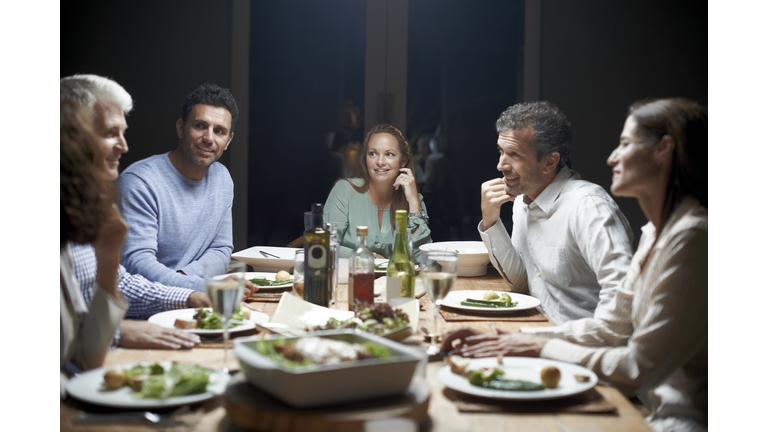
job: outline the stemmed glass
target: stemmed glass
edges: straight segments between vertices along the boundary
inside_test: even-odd
[[[221,274],[221,267],[220,263],[204,263],[204,276],[207,293],[210,299],[212,308],[219,316],[222,322],[223,328],[224,356],[222,362],[222,370],[226,373],[229,371],[227,365],[227,360],[229,336],[229,323],[232,316],[242,300],[244,294],[245,278],[245,263],[238,261],[231,261],[225,274]]]
[[[426,351],[430,355],[436,354],[440,351],[436,341],[439,334],[439,324],[438,313],[442,301],[451,289],[455,282],[458,271],[458,254],[453,251],[436,250],[434,251],[421,251],[421,260],[422,266],[420,270],[425,288],[428,295],[433,304],[433,312],[434,332],[431,338],[430,348]]]

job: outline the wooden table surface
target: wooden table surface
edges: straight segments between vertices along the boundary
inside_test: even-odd
[[[617,390],[611,387],[599,385],[595,388],[617,411],[612,414],[578,414],[460,413],[450,397],[450,392],[438,381],[437,374],[444,363],[432,362],[427,365],[426,377],[432,392],[429,407],[429,419],[421,426],[420,431],[550,431],[555,432],[650,431],[641,414],[630,401]],[[176,351],[164,350],[143,350],[119,348],[110,352],[105,361],[105,366],[142,361],[166,361],[171,360],[196,363],[211,368],[219,368],[223,353],[221,349],[203,348]],[[225,399],[222,397],[194,406],[192,411],[181,416],[191,424],[166,429],[174,431],[243,431],[229,420],[223,405]],[[72,423],[72,419],[84,412],[114,412],[119,411],[81,403],[69,397],[60,404],[60,430],[65,431],[119,431],[164,430],[154,426],[116,424],[78,425]],[[482,277],[458,278],[453,290],[506,290],[506,286],[494,268],[489,265],[488,274]],[[492,331],[491,323],[505,330],[517,331],[520,326],[552,326],[552,321],[540,322],[446,322],[441,316],[441,331],[466,325],[485,331]],[[419,327],[432,328],[432,304],[426,295],[419,300],[422,308],[419,318]],[[250,303],[260,308],[271,317],[274,313],[278,303],[258,303]],[[419,334],[402,341],[409,345],[428,346]],[[340,285],[339,290],[339,306],[346,308],[346,286]],[[228,363],[230,369],[239,369],[239,364],[230,351]]]

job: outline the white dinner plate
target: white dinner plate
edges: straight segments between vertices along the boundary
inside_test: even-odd
[[[103,376],[108,370],[123,368],[130,368],[138,364],[149,365],[153,362],[141,362],[98,368],[82,373],[69,380],[67,384],[67,391],[72,397],[85,402],[97,405],[119,408],[134,409],[161,408],[179,406],[204,401],[224,393],[226,385],[230,378],[229,374],[218,371],[209,370],[209,382],[205,393],[171,397],[163,400],[159,399],[140,399],[135,397],[136,392],[129,387],[125,387],[115,390],[107,390],[103,388]],[[170,369],[172,362],[168,361],[157,362],[164,367],[166,371]]]
[[[491,308],[468,306],[461,305],[461,302],[469,298],[474,299],[482,299],[486,291],[480,290],[466,290],[462,291],[451,291],[442,301],[441,306],[446,306],[452,308],[469,311],[488,313],[506,313],[514,311],[530,309],[534,308],[540,305],[540,301],[536,298],[531,296],[515,293],[500,291],[495,291],[500,295],[504,293],[508,294],[511,298],[512,302],[518,302],[518,306],[506,308]]]
[[[597,383],[597,377],[595,373],[578,365],[540,358],[518,357],[503,357],[503,365],[506,379],[521,379],[541,384],[540,375],[540,369],[546,366],[556,366],[561,371],[561,378],[557,388],[532,391],[518,391],[490,389],[470,384],[467,377],[456,374],[450,371],[450,366],[446,365],[438,372],[438,379],[447,387],[462,393],[486,398],[510,400],[546,400],[566,397],[582,393],[594,387]],[[470,359],[468,370],[486,367],[498,367],[497,358],[488,358]],[[582,375],[590,378],[585,382],[578,382],[574,375]]]
[[[179,318],[191,320],[197,311],[193,308],[181,309],[162,312],[151,316],[148,320],[148,322],[167,328],[174,328],[175,320]],[[251,311],[250,319],[245,320],[244,324],[229,328],[230,334],[255,328],[257,323],[261,324],[269,321],[269,316],[263,312]],[[184,329],[183,331],[206,335],[210,335],[223,334],[223,329],[210,330],[206,329]]]
[[[244,277],[248,280],[258,277],[266,277],[267,280],[274,281],[275,279],[276,273],[258,272],[246,272]],[[276,290],[284,290],[293,288],[293,282],[292,283],[274,286],[256,286],[259,288],[259,292],[262,292]],[[293,276],[290,277],[293,279]]]

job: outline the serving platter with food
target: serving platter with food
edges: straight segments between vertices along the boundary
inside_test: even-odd
[[[69,380],[66,391],[73,397],[84,402],[107,407],[132,409],[171,407],[201,402],[224,393],[230,376],[225,373],[204,368],[196,364],[163,361],[155,363],[147,362],[125,364],[94,369],[80,374]]]
[[[540,305],[540,301],[534,297],[522,294],[499,291],[464,290],[450,292],[442,301],[441,307],[446,307],[468,311],[486,313],[507,313],[513,311],[531,309]]]
[[[580,394],[594,387],[597,383],[597,377],[595,373],[581,366],[542,358],[514,357],[468,359],[459,356],[450,356],[445,359],[446,365],[438,373],[438,379],[447,387],[462,393],[486,398],[508,400],[540,400],[555,399]]]
[[[148,320],[151,323],[168,328],[177,328],[185,331],[203,335],[214,335],[223,334],[223,327],[220,319],[211,308],[190,308],[188,309],[181,309],[162,312],[151,316]],[[239,307],[230,320],[230,333],[241,332],[255,328],[257,324],[265,323],[269,321],[269,316],[265,313],[254,311],[246,307]]]
[[[292,406],[306,408],[389,396],[404,393],[410,384],[418,362],[424,360],[424,354],[415,349],[378,336],[349,329],[328,331],[318,334],[290,338],[274,335],[235,339],[234,352],[240,361],[241,369],[248,378],[250,383]]]

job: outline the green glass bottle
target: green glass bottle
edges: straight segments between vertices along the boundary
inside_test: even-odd
[[[312,207],[312,226],[304,234],[304,248],[305,252],[304,271],[304,300],[325,307],[329,307],[332,279],[332,254],[330,248],[330,234],[323,226],[323,204],[315,203]]]
[[[396,232],[393,252],[389,260],[387,271],[387,278],[398,278],[400,281],[400,297],[414,298],[415,294],[415,273],[414,264],[408,249],[407,220],[407,210],[396,210]]]

